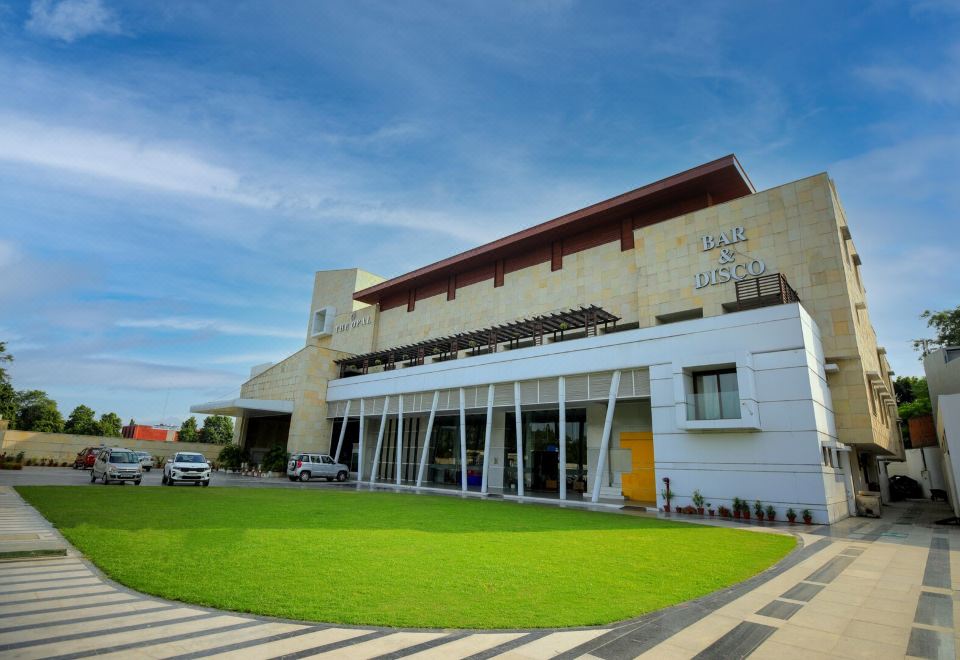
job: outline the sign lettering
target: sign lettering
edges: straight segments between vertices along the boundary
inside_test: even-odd
[[[736,261],[738,253],[735,248],[727,247],[747,240],[744,227],[734,227],[727,231],[721,231],[718,236],[710,235],[701,236],[702,251],[707,252],[719,247],[719,267],[708,271],[704,271],[696,274],[694,279],[695,289],[725,283],[731,281],[740,281],[750,276],[758,276],[765,272],[766,268],[765,264],[761,259],[751,258],[747,263],[741,263]]]

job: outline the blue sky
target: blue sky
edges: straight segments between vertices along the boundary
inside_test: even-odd
[[[124,2],[117,0],[0,1],[0,335],[16,358],[12,371],[15,387],[46,389],[67,413],[80,402],[145,422],[179,422],[193,403],[235,395],[252,364],[280,359],[303,345],[314,270],[359,266],[388,277],[725,154],[737,154],[759,190],[826,170],[835,178],[861,255],[873,322],[898,374],[922,372],[908,341],[927,334],[918,313],[958,305],[957,232],[960,209],[960,2],[589,2],[538,0],[530,2]]]

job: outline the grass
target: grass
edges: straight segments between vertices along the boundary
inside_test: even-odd
[[[166,598],[237,611],[324,622],[415,627],[494,628],[555,627],[606,624],[685,601],[740,581],[772,565],[794,548],[794,538],[637,517],[504,502],[388,493],[211,488],[205,489],[46,487],[17,487],[18,491],[108,576],[134,589]]]

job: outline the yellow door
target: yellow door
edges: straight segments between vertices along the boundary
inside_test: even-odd
[[[620,447],[626,449],[630,449],[632,456],[632,471],[628,473],[622,473],[622,489],[624,496],[631,500],[645,502],[656,502],[656,483],[654,469],[654,460],[653,437],[652,432],[634,432],[632,433],[620,433]]]

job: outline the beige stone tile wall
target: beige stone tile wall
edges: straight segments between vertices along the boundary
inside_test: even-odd
[[[310,346],[326,347],[355,354],[359,354],[371,351],[377,330],[378,312],[377,307],[353,300],[353,293],[382,282],[384,278],[360,269],[354,268],[340,270],[320,271],[316,273],[307,326],[306,344]],[[332,305],[336,310],[334,324],[335,328],[332,336],[317,338],[312,336],[312,324],[314,310]],[[362,324],[353,325],[353,321],[370,319],[370,324]]]
[[[288,450],[303,450],[328,451],[330,439],[330,424],[326,417],[326,391],[328,380],[338,377],[339,373],[335,360],[347,357],[346,353],[322,347],[308,346],[288,358],[246,382],[241,388],[241,398],[294,401],[294,406],[288,439]]]
[[[567,310],[582,305],[596,304],[621,317],[627,322],[636,320],[636,302],[635,287],[637,266],[631,251],[621,251],[617,241],[564,257],[562,269],[551,272],[550,263],[543,263],[505,275],[503,287],[495,287],[492,279],[457,289],[455,301],[448,301],[444,293],[417,302],[414,311],[408,313],[406,305],[381,312],[379,329],[375,343],[375,350],[383,349],[469,330],[475,330],[556,310]]]

